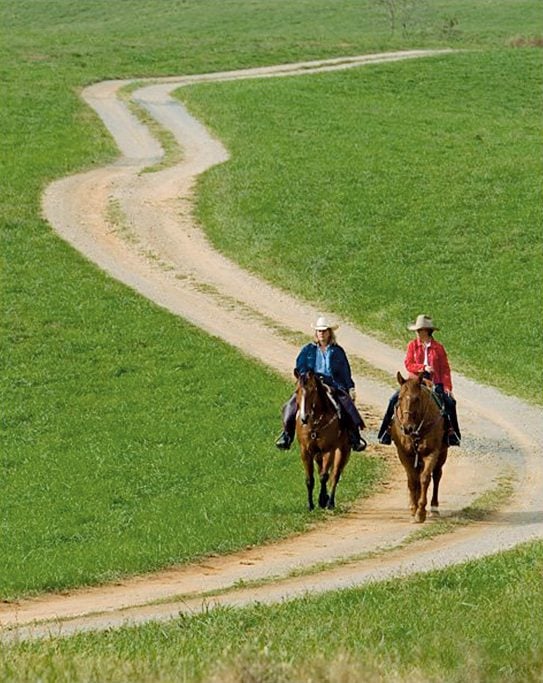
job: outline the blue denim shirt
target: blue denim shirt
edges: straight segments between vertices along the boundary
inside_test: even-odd
[[[317,345],[315,364],[315,373],[323,376],[332,378],[332,374],[330,364],[331,350],[331,346],[329,345],[323,350]]]
[[[347,390],[354,387],[354,382],[352,378],[350,366],[345,352],[341,346],[334,344],[328,347],[329,361],[329,378],[334,386]],[[311,370],[320,374],[320,372],[317,368],[317,343],[311,342],[302,348],[296,360],[296,369],[301,373]]]

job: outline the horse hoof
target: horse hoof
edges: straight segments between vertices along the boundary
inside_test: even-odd
[[[329,501],[326,507],[329,510],[333,510],[335,509],[335,505],[334,502],[331,502]]]
[[[327,508],[329,504],[329,498],[327,497],[325,498],[319,499],[319,507],[323,509]]]
[[[440,514],[439,509],[434,507],[435,508],[431,508],[430,515],[432,517],[437,518],[435,517],[440,517]]]
[[[414,523],[424,523],[426,518],[426,514],[424,513],[417,512],[414,518]]]

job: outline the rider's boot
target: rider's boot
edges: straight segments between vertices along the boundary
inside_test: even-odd
[[[448,433],[447,438],[449,447],[450,446],[460,446],[460,437],[452,427],[450,427]]]
[[[378,432],[377,438],[379,443],[383,445],[391,445],[391,420],[387,412],[383,419],[382,423]]]
[[[379,443],[383,445],[391,445],[392,442],[390,429],[388,428],[379,434],[378,439]]]
[[[289,450],[294,439],[297,407],[296,400],[296,395],[295,392],[285,404],[282,411],[283,430],[279,437],[275,443],[276,447],[281,450]]]
[[[276,447],[281,450],[289,450],[293,440],[293,438],[287,431],[283,431],[275,443]]]
[[[367,446],[366,442],[361,436],[357,427],[349,431],[349,435],[351,448],[355,451],[360,452],[364,451]]]
[[[391,397],[381,424],[378,434],[378,443],[385,445],[391,445],[392,441],[391,436],[391,426],[394,414],[395,407],[398,400],[399,393],[397,390]]]

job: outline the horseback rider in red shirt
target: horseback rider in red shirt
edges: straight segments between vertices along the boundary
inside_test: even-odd
[[[422,372],[424,378],[433,389],[440,399],[449,422],[448,442],[451,447],[460,445],[461,434],[459,429],[456,411],[456,402],[452,393],[452,387],[451,372],[445,347],[433,338],[433,332],[440,328],[435,327],[431,318],[423,314],[418,316],[415,322],[407,328],[416,332],[417,338],[409,342],[406,353],[405,366],[411,377],[416,377]],[[396,392],[391,398],[380,429],[378,435],[379,443],[387,445],[391,443],[390,426],[399,392]]]

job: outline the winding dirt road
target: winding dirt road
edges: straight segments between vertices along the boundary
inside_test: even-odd
[[[442,485],[442,516],[453,515],[467,506],[484,491],[494,488],[501,475],[515,473],[515,491],[506,506],[488,519],[432,539],[405,543],[414,530],[407,512],[405,484],[391,448],[370,445],[369,453],[390,460],[392,477],[376,496],[356,504],[346,516],[333,516],[303,535],[224,557],[210,557],[204,562],[131,579],[115,584],[0,605],[0,640],[58,635],[160,619],[221,604],[236,605],[284,600],[310,591],[317,592],[440,567],[493,553],[543,535],[543,411],[455,374],[455,389],[465,438],[463,448],[451,450]],[[210,167],[228,160],[227,150],[169,94],[175,89],[197,82],[302,75],[411,58],[427,58],[447,51],[417,51],[364,56],[152,81],[132,93],[131,98],[174,135],[183,151],[183,162],[149,174],[140,171],[161,160],[164,151],[118,96],[119,89],[131,81],[112,81],[96,84],[83,91],[83,98],[97,112],[117,142],[122,155],[114,164],[54,182],[44,194],[44,215],[59,234],[109,274],[164,307],[288,376],[298,349],[290,340],[294,332],[308,335],[311,322],[322,312],[333,317],[333,312],[319,311],[253,276],[213,250],[192,216],[195,177]],[[340,340],[353,360],[359,359],[391,376],[403,367],[403,355],[341,320]],[[390,393],[390,387],[360,374],[355,378],[364,413],[373,429]],[[271,451],[270,457],[298,457]]]

